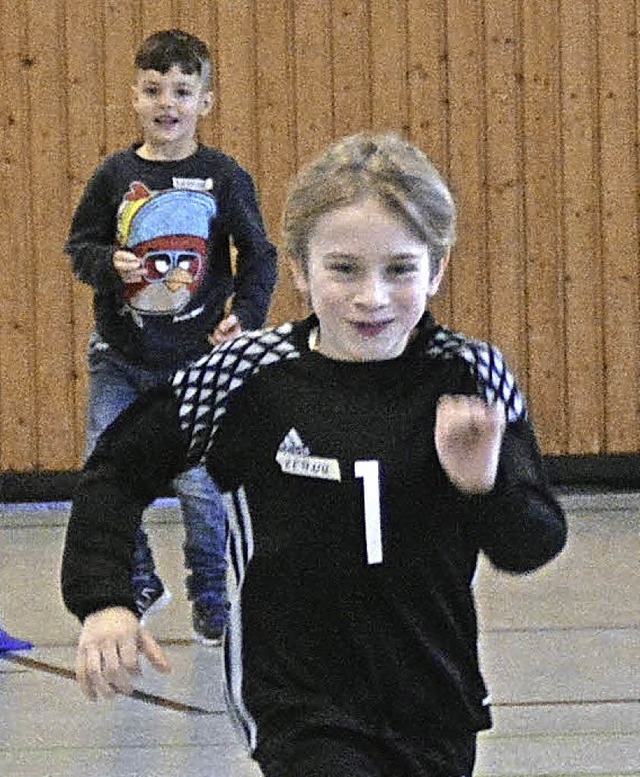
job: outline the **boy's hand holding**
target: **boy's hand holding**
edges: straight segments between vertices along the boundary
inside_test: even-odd
[[[235,314],[231,314],[225,318],[222,319],[214,331],[209,337],[209,341],[214,345],[218,345],[225,341],[233,338],[239,336],[242,332],[241,324]]]
[[[497,471],[501,444],[506,422],[503,404],[487,405],[479,396],[445,395],[439,399],[436,412],[435,435],[435,446],[441,465],[454,485],[461,490],[468,493],[486,493],[494,487]]]
[[[157,670],[164,673],[169,672],[171,667],[155,639],[141,627],[136,616],[125,607],[110,607],[90,615],[85,619],[80,636],[76,659],[76,676],[84,695],[91,700],[113,697],[115,693],[131,694],[133,688],[130,677],[141,674],[139,658],[145,656]]]
[[[140,258],[133,253],[129,251],[118,249],[113,256],[113,265],[122,280],[125,284],[140,282],[143,278],[143,270],[141,264]]]

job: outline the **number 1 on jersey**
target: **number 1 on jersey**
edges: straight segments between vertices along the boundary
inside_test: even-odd
[[[380,501],[380,486],[379,463],[376,459],[366,461],[355,461],[354,466],[354,476],[363,480],[365,534],[367,557],[367,561],[369,565],[382,563],[383,558]]]

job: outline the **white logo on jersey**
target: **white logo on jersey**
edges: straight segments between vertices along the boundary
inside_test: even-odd
[[[311,456],[308,448],[303,442],[296,429],[292,428],[287,434],[281,443],[276,454],[275,458],[284,473],[298,476],[340,481],[341,477],[339,462],[335,459]]]
[[[210,178],[205,179],[193,178],[187,178],[173,177],[173,189],[183,189],[197,191],[209,191],[213,189],[213,180]]]

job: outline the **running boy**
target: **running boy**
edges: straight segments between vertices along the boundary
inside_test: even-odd
[[[473,769],[477,731],[491,726],[487,693],[479,669],[472,583],[480,550],[499,568],[523,574],[545,564],[563,548],[566,535],[565,516],[548,488],[524,400],[497,349],[439,326],[426,309],[441,282],[455,234],[455,206],[444,182],[423,153],[397,137],[358,135],[337,143],[299,175],[289,195],[284,216],[284,243],[299,285],[315,312],[307,320],[238,337],[174,376],[173,386],[137,402],[104,437],[86,467],[73,505],[61,573],[66,606],[84,622],[77,655],[77,678],[89,699],[129,691],[142,654],[163,672],[169,666],[158,644],[138,623],[128,577],[126,545],[139,525],[141,509],[175,473],[202,460],[228,497],[238,591],[232,603],[225,645],[227,697],[234,722],[266,777],[468,777]],[[104,529],[117,521],[119,533]]]
[[[267,239],[251,176],[230,157],[197,141],[197,123],[212,108],[212,63],[208,47],[196,37],[178,30],[156,32],[144,41],[136,56],[132,104],[140,122],[142,141],[108,157],[94,173],[75,212],[67,245],[76,277],[94,288],[95,333],[91,337],[88,356],[90,371],[86,449],[88,457],[104,429],[144,391],[166,384],[174,370],[209,351],[212,345],[237,334],[263,326],[276,280],[276,251]],[[198,639],[208,644],[219,643],[227,614],[226,569],[227,522],[220,494],[201,465],[181,474],[174,483],[184,517],[188,597],[193,601],[193,625]],[[145,532],[139,527],[132,568],[136,609],[141,616],[167,602],[168,594],[157,574]],[[234,275],[231,262],[230,241],[238,251]]]

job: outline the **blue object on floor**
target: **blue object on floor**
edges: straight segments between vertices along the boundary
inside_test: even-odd
[[[29,642],[13,637],[1,628],[0,629],[0,653],[9,651],[26,650],[30,649],[34,646]]]

